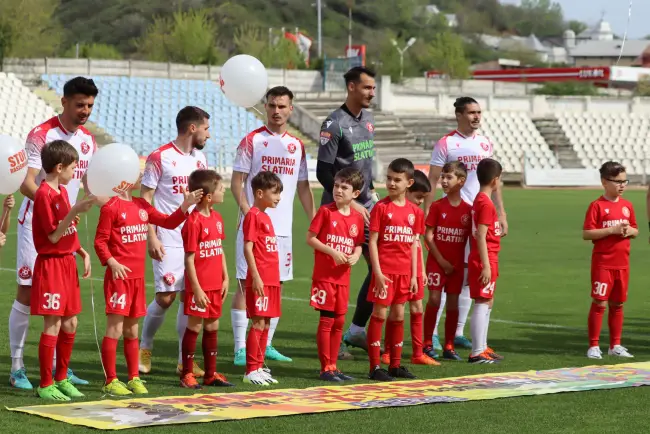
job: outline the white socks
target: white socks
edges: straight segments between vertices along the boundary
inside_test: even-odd
[[[156,333],[163,323],[164,321],[166,310],[161,307],[154,299],[148,307],[146,315],[143,323],[140,347],[142,349],[153,350],[153,340]]]
[[[355,335],[360,334],[365,332],[365,327],[360,327],[353,323],[351,323],[349,329],[349,331],[351,335]]]
[[[489,325],[490,321],[490,317],[492,310],[491,308],[488,308],[486,315],[486,323],[484,331],[483,342],[483,348],[486,349],[488,348],[487,341]]]
[[[178,343],[179,347],[178,354],[178,363],[182,365],[182,343],[185,331],[187,327],[188,319],[187,315],[184,312],[184,302],[179,302],[179,307],[177,312],[176,327],[177,332],[178,336]]]
[[[267,346],[271,346],[272,344],[273,337],[278,324],[280,317],[275,317],[277,318],[271,318],[270,323],[268,334]]]
[[[460,295],[458,304],[459,306],[459,318],[456,332],[456,336],[464,336],[464,329],[472,304],[472,300],[470,296],[470,291],[469,286],[464,286]]]
[[[438,327],[442,314],[445,309],[446,301],[446,293],[443,291],[441,291],[441,295],[440,304],[438,311],[434,330],[433,334],[434,336],[438,335]]]
[[[23,355],[24,347],[29,325],[30,311],[30,307],[22,304],[15,300],[14,301],[9,317],[9,337],[11,358],[12,360],[11,371],[13,372],[24,367],[23,360]]]
[[[484,345],[484,340],[487,336],[488,322],[488,303],[476,303],[473,311],[470,326],[472,345],[472,351],[471,356],[474,357],[479,355],[487,349]]]
[[[246,315],[246,310],[239,310],[232,308],[231,311],[231,322],[233,330],[234,341],[235,347],[235,353],[241,349],[246,347],[246,335],[248,324],[248,319]]]

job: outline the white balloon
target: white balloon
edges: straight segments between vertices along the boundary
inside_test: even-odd
[[[27,156],[24,146],[15,138],[5,135],[0,135],[0,194],[6,195],[15,193],[20,187],[25,178],[27,171]]]
[[[137,182],[140,175],[140,162],[137,154],[129,145],[118,143],[113,143],[102,147],[96,152],[92,159],[86,172],[88,185],[91,194],[98,196],[106,196],[111,197],[123,192],[127,191]]]
[[[257,104],[263,97],[267,91],[268,83],[268,74],[263,64],[255,57],[248,55],[236,55],[228,60],[221,68],[220,77],[220,86],[225,95],[232,103],[241,107],[248,108]]]

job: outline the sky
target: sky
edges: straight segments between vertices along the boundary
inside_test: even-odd
[[[628,18],[629,0],[553,0],[561,5],[566,20],[577,20],[585,22],[591,26],[599,21],[603,13],[605,13],[605,20],[610,23],[615,34],[622,38],[626,28]],[[650,27],[648,23],[647,17],[650,17],[650,0],[632,0],[632,14],[628,31],[628,38],[633,39],[640,39],[650,34]],[[518,4],[520,0],[500,0],[504,3],[509,3]]]

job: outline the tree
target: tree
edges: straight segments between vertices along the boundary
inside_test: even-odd
[[[248,24],[243,24],[236,29],[233,38],[237,54],[247,54],[256,57],[268,68],[303,69],[307,67],[303,56],[294,42],[284,37],[284,35],[276,36],[270,41],[268,36],[263,33],[260,27]]]
[[[567,24],[568,28],[574,32],[577,36],[583,32],[588,29],[588,25],[586,23],[576,20],[570,20]]]
[[[598,88],[591,83],[574,81],[575,82],[549,82],[545,83],[540,87],[533,90],[534,93],[540,95],[565,96],[595,96],[599,94]]]
[[[55,54],[61,40],[62,30],[57,20],[53,19],[53,14],[60,1],[56,0],[1,0],[0,5],[0,57],[20,57],[24,58],[50,56]]]
[[[525,47],[520,44],[516,44],[509,49],[501,53],[499,57],[514,60],[518,60],[522,66],[543,66],[545,65],[539,57],[537,53]]]
[[[643,97],[650,97],[650,78],[649,76],[645,76],[641,78],[640,78],[637,84],[635,92],[635,95]]]
[[[121,60],[123,57],[116,47],[106,44],[80,44],[79,49],[79,58],[114,60]],[[72,58],[76,57],[76,46],[73,46],[64,52],[63,57]]]
[[[175,12],[171,18],[156,18],[142,38],[136,42],[139,52],[151,61],[168,61],[195,65],[202,64],[213,64],[217,62],[219,55],[216,45],[217,26],[205,9]]]
[[[523,19],[515,23],[515,29],[519,35],[526,36],[534,34],[540,37],[549,37],[561,35],[565,28],[561,6],[557,3],[550,0],[521,0],[521,11],[523,14]]]
[[[438,34],[431,47],[432,68],[442,73],[452,79],[464,79],[469,77],[469,62],[465,56],[463,45],[463,41],[459,36],[448,31]]]

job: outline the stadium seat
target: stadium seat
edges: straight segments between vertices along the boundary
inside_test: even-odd
[[[55,111],[36,95],[18,79],[12,74],[0,73],[0,133],[11,136],[24,143],[30,130],[36,125],[45,121],[55,115]]]

